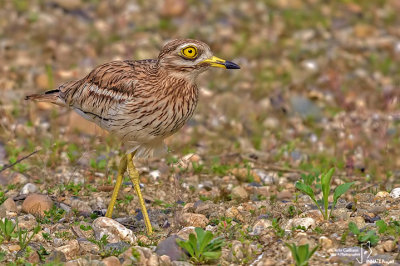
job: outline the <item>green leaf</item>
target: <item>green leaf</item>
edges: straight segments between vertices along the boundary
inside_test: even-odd
[[[213,238],[214,237],[212,233],[208,231],[206,231],[202,240],[203,241],[198,243],[200,243],[199,250],[200,254],[203,253],[203,252],[206,247],[210,242]]]
[[[205,257],[209,259],[209,260],[213,260],[218,259],[221,255],[221,251],[207,251],[209,252],[204,252],[203,255]]]
[[[339,199],[341,195],[345,194],[355,182],[351,182],[349,183],[345,183],[340,185],[335,189],[333,197],[333,202],[332,207],[330,212],[329,217],[331,216],[332,212],[336,205],[338,200]]]
[[[360,231],[357,226],[354,222],[350,222],[348,225],[349,230],[355,235],[359,235],[360,233]]]
[[[191,257],[194,257],[194,250],[193,250],[191,245],[188,242],[180,240],[181,239],[177,239],[177,243],[178,245],[189,253]]]
[[[191,233],[190,235],[189,233],[189,241],[188,241],[191,246],[193,251],[194,251],[194,255],[195,257],[199,257],[200,254],[199,254],[198,250],[197,239],[195,235]]]
[[[298,249],[298,254],[300,262],[300,263],[308,261],[308,259],[309,245],[307,244],[303,245],[297,247]]]
[[[316,202],[314,193],[311,187],[310,186],[305,184],[298,181],[297,183],[296,181],[295,187],[299,190],[306,194],[315,202]]]
[[[330,185],[333,173],[334,173],[334,168],[332,168],[326,173],[322,174],[321,179],[322,192],[323,194],[324,212],[325,212],[324,217],[326,219],[328,219],[328,209],[329,203],[328,199],[330,190]]]
[[[334,192],[333,199],[334,204],[335,206],[339,197],[346,193],[355,182],[351,182],[349,183],[345,183],[340,185],[336,188]]]
[[[376,223],[376,225],[378,228],[378,232],[381,234],[386,232],[388,227],[386,223],[382,220],[378,220]]]

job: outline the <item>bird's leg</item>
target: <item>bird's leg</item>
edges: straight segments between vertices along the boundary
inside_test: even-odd
[[[152,228],[145,204],[143,197],[141,193],[140,186],[139,174],[133,163],[132,158],[133,160],[134,153],[131,153],[127,155],[128,170],[129,175],[134,186],[134,188],[138,196],[139,201],[141,208],[147,232],[149,235],[152,234]]]
[[[112,214],[115,203],[123,180],[123,176],[127,168],[127,157],[125,154],[121,159],[119,166],[117,179],[114,188],[110,202],[105,216],[111,218],[112,218]]]

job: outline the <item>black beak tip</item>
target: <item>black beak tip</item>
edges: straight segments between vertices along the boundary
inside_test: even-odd
[[[224,66],[225,64],[226,69],[240,69],[240,66],[234,63],[229,61],[225,61]]]

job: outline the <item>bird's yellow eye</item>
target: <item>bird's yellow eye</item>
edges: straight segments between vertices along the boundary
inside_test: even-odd
[[[197,48],[193,46],[189,46],[185,48],[184,47],[181,51],[181,54],[185,57],[189,59],[192,59],[196,57],[198,53],[197,50]]]

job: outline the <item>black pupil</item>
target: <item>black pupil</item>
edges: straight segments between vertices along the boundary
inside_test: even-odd
[[[188,50],[189,53],[193,53],[192,52],[191,48],[190,50]]]

